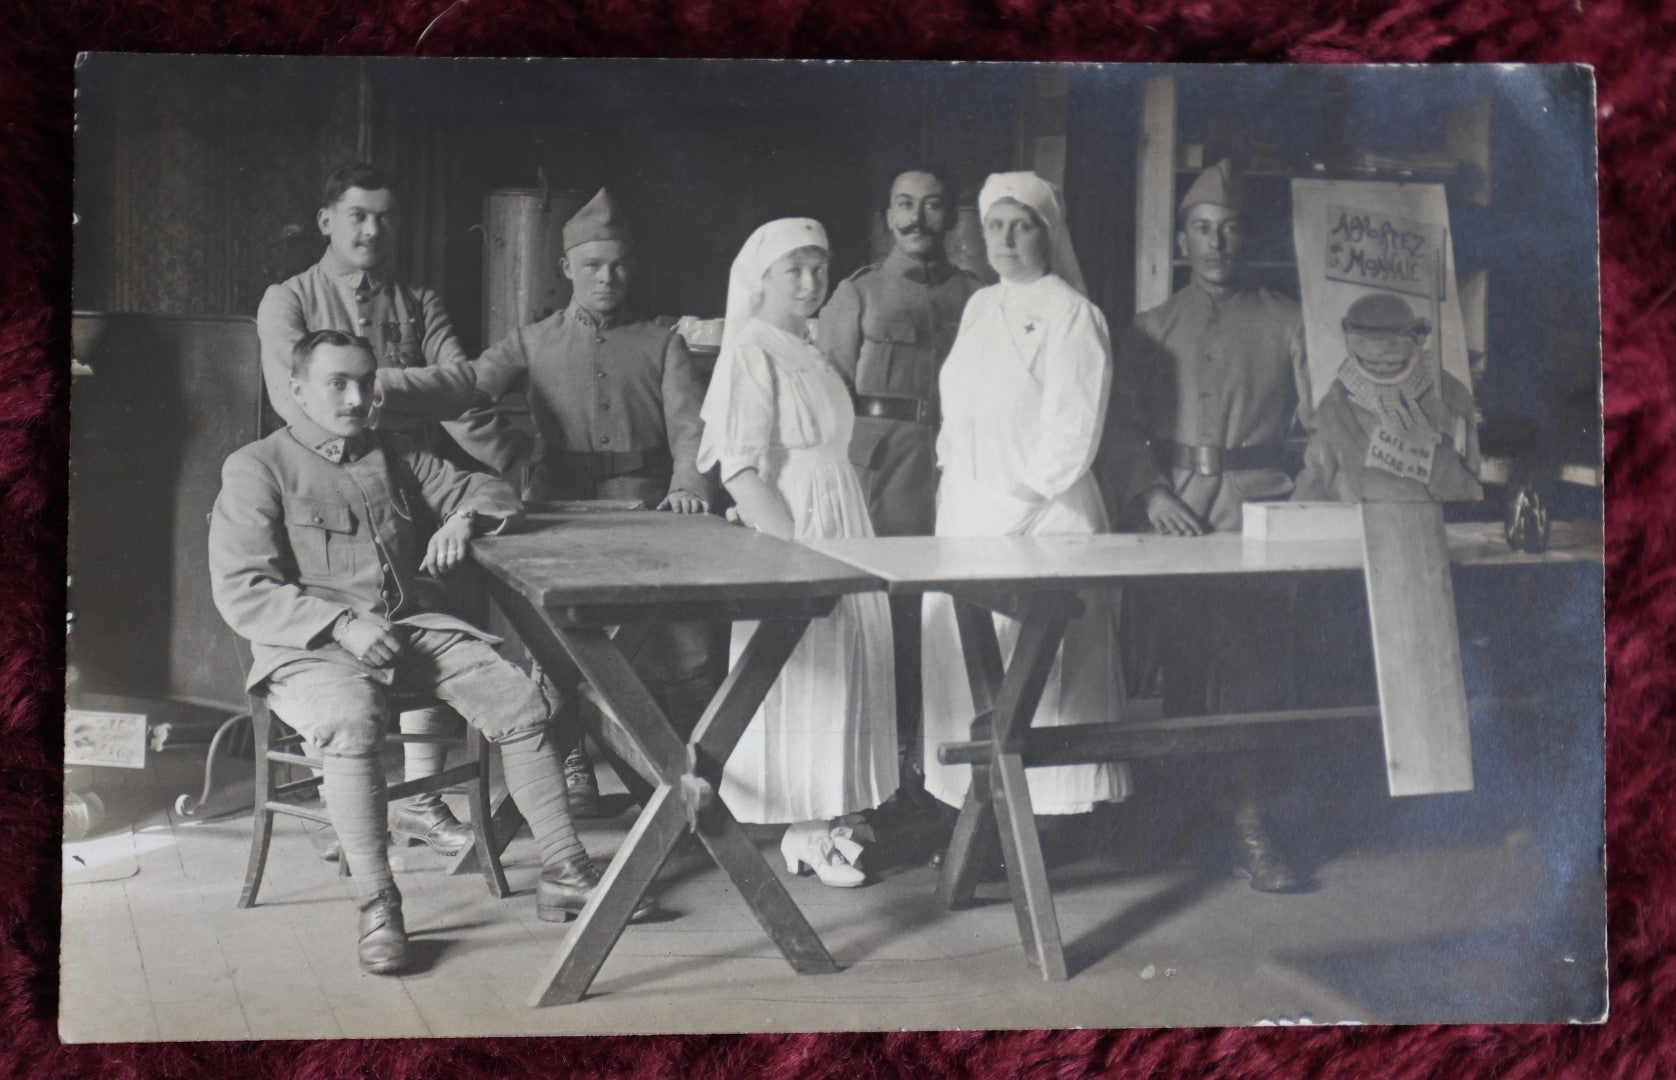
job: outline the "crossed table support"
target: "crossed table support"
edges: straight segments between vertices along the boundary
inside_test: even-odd
[[[733,882],[758,921],[799,974],[834,973],[839,967],[718,794],[724,766],[811,621],[829,614],[842,595],[879,587],[869,576],[802,548],[707,519],[676,520],[674,515],[639,513],[627,515],[576,515],[537,522],[534,532],[479,540],[472,546],[478,579],[538,664],[549,673],[577,669],[599,698],[601,710],[581,710],[594,736],[654,788],[598,886],[529,997],[531,1007],[580,1001],[685,829],[690,829]],[[649,623],[688,620],[756,622],[750,639],[689,737],[684,740],[629,662]],[[497,835],[507,839],[513,829],[497,825]]]
[[[1344,733],[1347,723],[1383,730],[1390,793],[1397,796],[1472,789],[1468,718],[1449,565],[1505,566],[1600,562],[1599,527],[1557,529],[1552,550],[1538,556],[1509,551],[1494,525],[1446,526],[1436,504],[1370,504],[1363,507],[1365,541],[1262,543],[1224,534],[1190,539],[1134,535],[1011,537],[912,537],[814,542],[814,548],[884,579],[893,593],[913,595],[935,590],[952,595],[976,715],[971,740],[945,743],[937,749],[940,762],[972,765],[972,779],[944,860],[937,893],[945,909],[971,904],[987,846],[999,839],[1025,956],[1045,981],[1065,980],[1069,974],[1025,775],[1030,767],[1105,762],[1175,754],[1229,752]],[[1359,572],[1367,586],[1380,700],[1379,707],[1296,710],[1169,718],[1156,721],[1033,727],[1035,712],[1068,623],[1080,614],[1079,592],[1137,581],[1324,572]],[[994,628],[995,613],[1017,620],[1020,634],[1005,664]]]
[[[1002,600],[996,606],[1019,616],[1021,626],[1010,666],[1004,667],[990,610],[956,597],[956,617],[976,714],[974,738],[989,730],[988,760],[974,762],[970,787],[955,826],[938,884],[938,899],[946,910],[968,905],[973,897],[987,839],[999,836],[1026,960],[1048,980],[1063,981],[1068,977],[1062,942],[1027,784],[1023,752],[1026,737],[1070,618],[1080,614],[1081,604],[1072,593],[1043,593],[1026,598],[1020,605]]]
[[[705,848],[732,880],[759,922],[799,974],[822,974],[839,970],[828,951],[717,793],[725,763],[811,620],[831,611],[834,600],[811,602],[797,615],[763,619],[688,740],[683,740],[629,663],[622,645],[606,631],[634,611],[573,612],[584,624],[557,619],[497,581],[489,591],[538,663],[551,672],[563,670],[567,657],[596,690],[606,707],[595,734],[656,788],[530,998],[532,1007],[580,1001],[684,830],[692,828]]]

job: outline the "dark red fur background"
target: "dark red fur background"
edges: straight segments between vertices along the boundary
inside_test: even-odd
[[[1124,1077],[1652,1077],[1676,1074],[1676,857],[1673,633],[1676,609],[1676,419],[1671,358],[1676,342],[1676,144],[1671,102],[1676,86],[1676,4],[1622,0],[1403,2],[1093,0],[1056,4],[1026,0],[591,0],[549,4],[511,0],[393,0],[359,5],[343,0],[79,0],[12,0],[0,10],[0,689],[0,1071],[21,1077],[354,1077],[531,1075],[626,1077]],[[65,493],[74,53],[78,50],[504,55],[822,56],[951,59],[1305,61],[1583,61],[1598,67],[1601,247],[1606,372],[1609,907],[1612,1018],[1605,1026],[1057,1032],[210,1044],[62,1047],[55,1038]]]

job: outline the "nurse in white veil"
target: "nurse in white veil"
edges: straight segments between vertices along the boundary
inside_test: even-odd
[[[1101,437],[1112,374],[1111,342],[1103,314],[1086,298],[1057,190],[1032,172],[992,174],[978,196],[988,257],[1002,281],[973,295],[965,310],[958,335],[940,374],[942,425],[937,444],[940,479],[936,536],[1083,534],[1109,532],[1108,518],[1091,468]],[[1036,726],[1119,721],[1124,711],[1124,688],[1116,650],[1116,594],[1094,591],[1083,596],[1085,614],[1070,623],[1036,713]],[[969,737],[974,711],[951,600],[946,594],[931,594],[923,608],[924,728],[927,790],[947,804],[960,805],[971,780],[971,768],[937,763],[937,744]],[[1074,814],[1128,796],[1131,781],[1125,764],[1112,763],[1028,769],[1031,801],[1037,814]],[[1019,634],[1016,621],[995,617],[1003,658],[1010,657]]]
[[[847,455],[855,415],[843,379],[809,340],[808,322],[827,296],[828,243],[820,223],[795,217],[767,223],[750,236],[732,265],[722,348],[701,413],[704,425],[697,465],[701,471],[720,464],[720,475],[745,525],[787,540],[873,536],[865,498]],[[833,819],[877,806],[895,791],[898,776],[891,630],[884,595],[873,593],[842,598],[832,614],[811,623],[725,767],[720,793],[740,821],[790,824],[780,846],[789,871],[813,870],[828,886],[857,886],[865,881],[855,862],[861,851],[850,830]],[[734,660],[752,627],[735,627]]]

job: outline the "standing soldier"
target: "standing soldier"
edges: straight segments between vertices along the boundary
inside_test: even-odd
[[[1312,407],[1299,302],[1247,280],[1244,267],[1245,199],[1228,160],[1204,170],[1181,201],[1177,245],[1191,266],[1191,282],[1159,307],[1140,313],[1120,349],[1113,411],[1130,422],[1109,424],[1103,473],[1111,514],[1165,534],[1186,536],[1240,530],[1244,502],[1286,498],[1293,489],[1284,443],[1297,418],[1309,425]],[[1283,590],[1248,581],[1231,594],[1224,586],[1184,587],[1150,604],[1150,624],[1159,627],[1167,715],[1254,711],[1284,707],[1290,696],[1289,595]],[[1265,786],[1250,775],[1271,760],[1252,756],[1224,787],[1239,843],[1241,869],[1259,891],[1287,892],[1302,887],[1299,877],[1277,852],[1260,811],[1258,793]],[[1150,433],[1150,446],[1118,446],[1120,433],[1133,429]]]
[[[438,392],[431,415],[457,416],[472,404],[475,383],[440,297],[433,291],[396,277],[398,204],[389,179],[376,167],[359,162],[340,165],[327,178],[316,220],[328,246],[318,263],[267,290],[257,311],[261,364],[270,404],[288,425],[304,417],[290,389],[292,349],[311,331],[336,330],[369,342],[383,379],[391,369],[433,365]],[[471,830],[458,821],[440,797],[433,792],[397,802],[391,824],[398,838],[427,844],[443,855],[456,855],[472,838]],[[376,419],[379,426],[413,438],[420,447],[459,464],[472,464],[450,436],[468,437],[464,427],[385,412]],[[404,745],[405,772],[409,779],[434,774],[445,765],[446,746],[411,742]],[[407,734],[446,733],[453,718],[446,709],[404,712],[400,728]],[[335,859],[335,842],[322,854]]]
[[[704,514],[714,498],[713,483],[696,469],[703,392],[682,337],[632,309],[628,293],[636,268],[634,240],[609,191],[602,189],[563,227],[561,270],[574,286],[571,304],[540,322],[519,328],[471,362],[479,390],[492,385],[499,392],[524,391],[541,448],[525,495],[526,499],[633,499],[654,510]],[[726,628],[681,621],[655,626],[633,661],[679,729],[691,730],[726,673]],[[437,406],[426,396],[450,397],[443,372],[406,371],[380,381],[385,404],[430,414]],[[566,759],[566,777],[576,817],[598,815],[598,788],[579,742]],[[486,441],[485,454],[503,469],[520,456],[511,426],[477,423],[472,430],[498,432],[500,438]]]
[[[949,263],[943,240],[955,221],[960,182],[945,169],[924,166],[899,173],[891,184],[885,218],[894,246],[882,262],[864,267],[839,284],[819,317],[818,345],[854,387],[856,418],[849,454],[859,473],[877,536],[930,535],[934,530],[937,480],[935,447],[939,418],[937,377],[954,341],[966,302],[984,283],[976,276]],[[896,664],[899,737],[904,758],[901,788],[912,794],[923,790],[920,750],[920,607],[917,597],[891,599]]]

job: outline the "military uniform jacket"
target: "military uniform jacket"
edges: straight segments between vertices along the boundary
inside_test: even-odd
[[[229,627],[251,642],[254,657],[247,684],[254,687],[285,662],[302,657],[324,657],[389,683],[392,671],[364,665],[330,639],[330,627],[344,612],[375,613],[391,621],[430,628],[460,630],[491,641],[491,637],[449,613],[445,583],[417,571],[432,533],[453,510],[469,508],[508,527],[522,519],[523,507],[511,487],[494,477],[459,470],[399,434],[373,431],[351,441],[332,436],[306,418],[232,453],[222,467],[222,486],[211,515],[208,552],[214,602]]]
[[[437,448],[435,425],[419,417],[459,417],[474,403],[472,372],[462,363],[467,360],[438,294],[429,289],[398,281],[384,272],[359,270],[345,262],[329,248],[317,264],[283,282],[269,287],[259,305],[257,318],[262,368],[269,399],[278,415],[289,425],[305,419],[289,390],[291,350],[309,331],[329,329],[367,338],[380,369],[436,368],[431,397],[414,414],[383,412],[377,425],[407,434],[431,449]],[[473,423],[450,423],[442,425],[461,447],[477,456],[478,444],[492,436],[480,429],[491,417]]]
[[[1145,431],[1153,441],[1228,449],[1273,446],[1283,443],[1297,418],[1312,427],[1312,404],[1300,306],[1296,301],[1263,287],[1246,287],[1219,299],[1194,282],[1158,307],[1139,314],[1120,345],[1113,415],[1127,419],[1114,427],[1116,436],[1128,430]],[[1238,530],[1244,500],[1286,497],[1293,488],[1289,474],[1280,468],[1245,469],[1211,476],[1164,466],[1135,440],[1117,448],[1108,445],[1107,488],[1114,516],[1135,510],[1135,499],[1153,485],[1168,486],[1217,531]]]
[[[941,259],[923,262],[894,249],[881,263],[862,268],[837,286],[819,317],[817,340],[821,350],[852,385],[857,395],[907,397],[935,403],[938,398],[938,376],[958,331],[965,304],[984,284],[974,275]],[[900,421],[858,416],[850,445],[851,462],[865,468],[879,468],[875,455],[884,439]]]
[[[699,414],[703,393],[684,340],[672,330],[638,317],[602,322],[575,303],[542,321],[515,330],[472,363],[479,388],[498,394],[523,389],[531,416],[545,449],[589,453],[669,450],[673,463],[669,491],[682,490],[713,501],[714,486],[698,472],[696,462],[701,429]],[[504,470],[507,451],[495,451],[493,463]],[[392,383],[385,392],[395,401]]]

